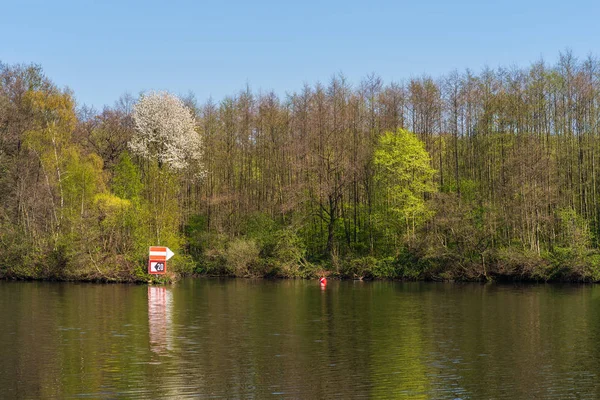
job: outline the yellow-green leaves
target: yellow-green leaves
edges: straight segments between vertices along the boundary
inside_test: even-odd
[[[416,193],[432,192],[434,188],[432,180],[435,171],[430,165],[430,158],[423,144],[414,134],[402,129],[392,132],[385,132],[380,139],[375,154],[375,164],[379,167],[380,177],[384,178],[388,183],[405,188],[409,188],[411,192]]]
[[[74,104],[73,100],[68,92],[31,90],[25,93],[25,102],[31,109],[35,117],[35,121],[38,129],[44,129],[50,127],[54,127],[64,134],[62,138],[68,141],[77,121],[74,108]]]
[[[429,215],[424,199],[424,194],[434,192],[435,188],[432,179],[436,171],[430,166],[430,158],[423,144],[414,134],[402,129],[392,132],[385,132],[380,138],[374,154],[374,162],[377,169],[377,177],[380,184],[385,205],[384,209],[390,211],[395,215],[397,220],[395,225],[406,225],[407,229],[412,227],[414,232],[414,226]]]
[[[119,160],[114,169],[114,173],[112,179],[111,188],[116,195],[126,199],[135,199],[139,197],[143,187],[141,173],[138,166],[134,164],[127,152],[125,152],[120,156]]]
[[[52,213],[52,229],[55,248],[65,235],[72,237],[77,227],[81,228],[86,225],[85,219],[92,209],[93,200],[97,194],[106,191],[102,160],[97,154],[85,154],[79,145],[73,142],[72,135],[76,122],[76,118],[73,100],[69,94],[58,91],[40,91],[30,90],[25,95],[25,101],[34,116],[34,128],[25,134],[25,145],[38,157],[47,191],[47,197]]]

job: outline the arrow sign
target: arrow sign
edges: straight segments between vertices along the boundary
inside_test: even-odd
[[[166,251],[166,260],[169,260],[173,255],[174,257],[174,254],[167,246]]]
[[[166,247],[156,246],[151,246],[149,249],[149,256],[148,273],[153,274],[165,274],[167,267],[166,261],[171,258],[174,254],[170,249]]]

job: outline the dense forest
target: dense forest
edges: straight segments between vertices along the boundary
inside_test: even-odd
[[[137,98],[127,95],[100,111],[76,104],[72,91],[56,87],[37,65],[0,65],[0,277],[24,279],[72,279],[114,281],[146,281],[148,245],[167,245],[178,255],[170,261],[168,279],[188,274],[283,277],[310,277],[322,274],[357,279],[369,278],[459,280],[488,280],[495,279],[600,281],[600,62],[592,56],[580,60],[567,50],[551,65],[541,60],[527,67],[456,71],[438,78],[425,76],[387,84],[374,74],[353,85],[341,74],[284,96],[245,89],[218,102],[210,100],[200,105],[191,94],[182,98],[166,93],[144,93]]]

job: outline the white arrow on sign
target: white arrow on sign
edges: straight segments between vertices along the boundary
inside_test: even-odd
[[[149,257],[151,258],[155,257],[160,260],[164,257],[164,260],[169,260],[175,254],[168,247],[158,246],[150,246],[149,251]]]
[[[174,254],[167,246],[166,251],[166,260],[169,260],[173,255],[174,257]]]

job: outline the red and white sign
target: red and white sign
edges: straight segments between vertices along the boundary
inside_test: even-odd
[[[149,258],[148,273],[153,274],[165,274],[167,268],[166,261],[171,258],[174,254],[168,247],[154,246],[149,247]]]

